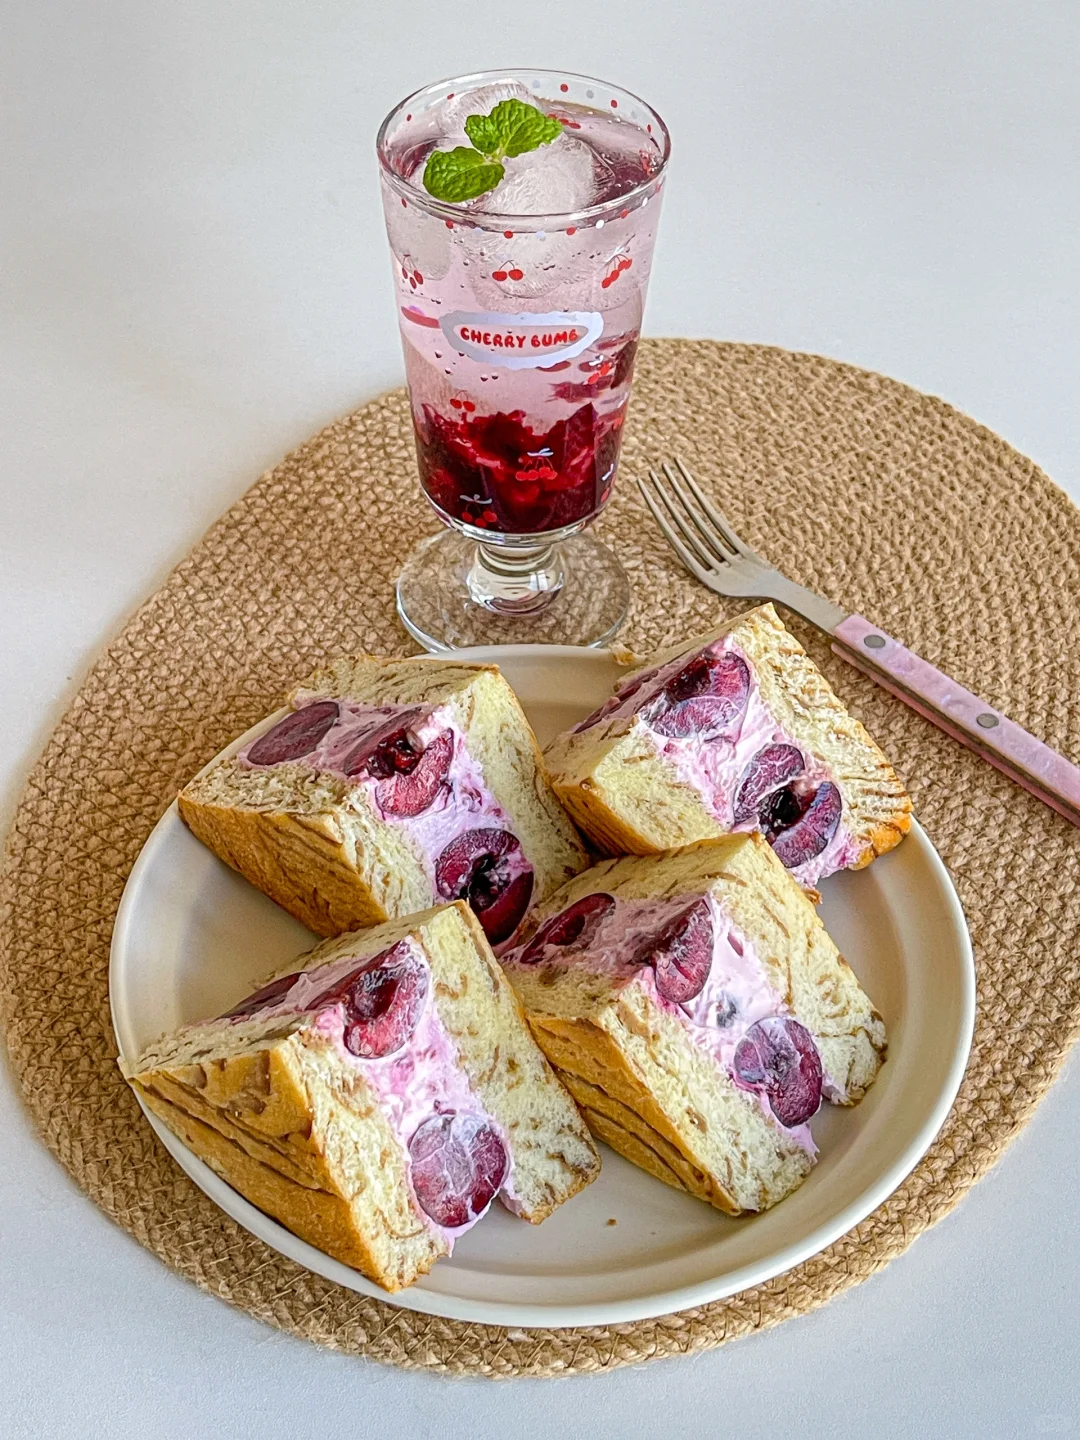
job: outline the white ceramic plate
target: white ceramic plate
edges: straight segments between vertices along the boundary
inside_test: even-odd
[[[568,1326],[627,1322],[688,1308],[758,1284],[810,1257],[862,1220],[900,1184],[931,1144],[956,1095],[968,1055],[974,1018],[975,976],[966,924],[951,879],[918,824],[900,847],[862,872],[838,875],[824,883],[823,920],[887,1021],[889,1057],[868,1097],[851,1111],[825,1104],[812,1126],[821,1152],[817,1167],[797,1193],[763,1216],[734,1220],[658,1182],[604,1147],[602,1176],[538,1228],[517,1220],[498,1205],[458,1243],[454,1254],[408,1290],[391,1298],[361,1275],[301,1241],[241,1197],[192,1154],[153,1116],[146,1117],[178,1163],[227,1213],[274,1248],[320,1275],[397,1305],[450,1318],[515,1326]],[[314,941],[311,934],[214,857],[184,827],[173,804],[156,826],[131,873],[120,907],[112,944],[110,986],[113,1022],[122,1055],[133,1056],[165,1030],[221,1012]],[[607,653],[566,647],[521,646],[462,652],[471,658],[499,661],[543,743],[601,703],[618,672]]]

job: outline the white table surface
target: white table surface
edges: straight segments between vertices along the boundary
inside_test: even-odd
[[[543,5],[180,0],[116,0],[111,4],[9,4],[0,63],[3,265],[0,619],[7,701],[0,709],[0,819],[5,825],[27,770],[96,651],[256,474],[333,417],[401,379],[371,140],[384,110],[426,80],[515,59],[602,75],[645,94],[670,121],[676,148],[646,329],[771,343],[838,356],[941,395],[1006,436],[1080,500],[1080,321],[1077,278],[1080,10],[1069,1],[684,0],[678,5],[547,0]],[[955,1212],[883,1273],[819,1312],[718,1352],[590,1380],[452,1383],[359,1362],[278,1334],[183,1283],[94,1209],[34,1137],[6,1074],[0,1084],[0,1431],[18,1437],[389,1437],[730,1435],[979,1437],[1080,1434],[1080,1257],[1074,1199],[1080,1188],[1080,1074],[1075,1062],[1011,1151]]]

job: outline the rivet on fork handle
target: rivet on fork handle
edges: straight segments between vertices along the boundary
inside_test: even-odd
[[[1013,721],[988,709],[985,702],[859,615],[849,615],[833,632],[835,652],[943,730],[1073,823],[1080,827],[1080,769]]]

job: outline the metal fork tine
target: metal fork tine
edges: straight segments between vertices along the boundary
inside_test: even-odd
[[[755,551],[742,541],[724,514],[707,499],[684,463],[679,457],[675,462],[684,480],[704,512],[718,529],[726,542],[738,553],[750,559],[760,560]]]
[[[692,544],[682,534],[682,527],[677,524],[677,517],[672,516],[671,507],[655,472],[650,470],[648,474],[652,484],[650,488],[637,476],[639,488],[654,517],[668,540],[683,561],[703,583],[707,583],[712,563],[700,544]]]
[[[636,475],[635,479],[642,496],[661,530],[677,555],[686,567],[703,584],[709,585],[709,574],[697,562],[675,533],[656,504],[643,480]]]
[[[669,484],[681,504],[681,510],[685,519],[691,522],[710,556],[722,563],[730,563],[739,560],[739,553],[725,537],[718,533],[718,528],[712,524],[707,516],[702,514],[688,496],[669,463],[664,463],[663,470]]]
[[[833,633],[847,617],[843,609],[776,571],[740,539],[724,515],[707,499],[681,459],[675,459],[662,465],[663,478],[654,468],[647,471],[648,484],[639,476],[635,476],[640,492],[665,538],[691,574],[715,593],[727,596],[769,598],[793,610],[827,633]]]
[[[714,570],[717,565],[725,564],[730,558],[716,548],[711,549],[704,541],[699,527],[695,527],[691,522],[694,517],[684,512],[677,500],[668,492],[656,471],[650,470],[649,476],[656,494],[662,502],[671,521],[681,533],[684,540],[695,553],[706,569]]]

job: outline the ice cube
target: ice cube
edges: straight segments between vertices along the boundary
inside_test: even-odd
[[[494,191],[475,202],[478,209],[509,216],[559,214],[585,209],[592,203],[596,187],[595,159],[591,147],[581,140],[564,132],[556,140],[504,162],[506,175]]]
[[[397,196],[388,191],[389,199],[385,206],[385,219],[390,246],[398,266],[420,271],[427,279],[441,279],[449,272],[452,256],[452,238],[443,221],[426,214],[417,206],[402,207]]]
[[[594,288],[591,279],[594,263],[580,236],[569,237],[557,230],[542,235],[519,231],[508,241],[500,232],[462,230],[455,233],[469,260],[468,282],[478,309],[500,313],[539,308],[530,303],[544,297],[553,296],[549,309],[568,310],[596,308],[585,304]]]
[[[456,144],[469,145],[465,130],[465,121],[469,115],[477,114],[488,115],[497,104],[508,99],[517,99],[529,104],[534,103],[534,98],[524,84],[508,79],[458,94],[438,108],[438,117],[440,132],[445,138],[440,141],[438,149],[452,149]]]

